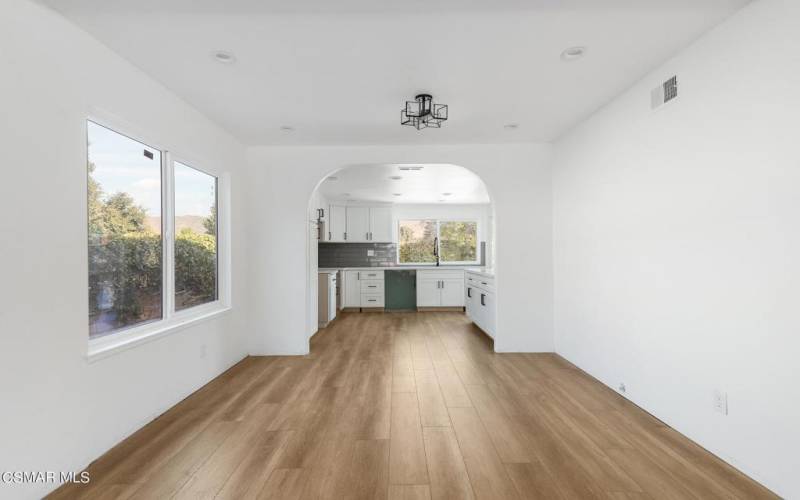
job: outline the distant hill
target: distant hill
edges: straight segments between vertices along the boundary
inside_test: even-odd
[[[203,223],[206,218],[205,216],[188,215],[184,216],[176,216],[175,227],[176,233],[180,233],[181,230],[185,228],[189,228],[195,232],[201,234],[205,234],[205,228]],[[145,220],[146,226],[156,232],[160,232],[160,227],[161,221],[160,217],[148,216]]]

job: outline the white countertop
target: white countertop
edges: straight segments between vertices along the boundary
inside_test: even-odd
[[[396,266],[374,267],[352,267],[330,268],[320,268],[317,272],[324,273],[328,273],[338,271],[389,271],[418,270],[444,271],[449,270],[462,270],[472,272],[493,278],[494,274],[492,269],[483,267],[451,265],[447,266],[417,266],[411,265],[409,266]]]
[[[492,278],[495,276],[494,269],[490,268],[482,267],[468,267],[464,269],[465,271]]]

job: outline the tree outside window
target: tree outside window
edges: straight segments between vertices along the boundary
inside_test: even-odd
[[[399,225],[399,240],[398,259],[400,264],[428,264],[436,262],[436,253],[438,250],[441,263],[478,263],[478,242],[477,229],[478,225],[476,221],[400,220]]]

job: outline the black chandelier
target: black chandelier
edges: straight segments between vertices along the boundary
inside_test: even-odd
[[[413,126],[418,130],[425,128],[441,128],[441,124],[448,119],[448,106],[444,104],[436,104],[432,102],[432,96],[429,94],[418,94],[413,101],[406,101],[406,105],[405,109],[401,111],[401,125]]]

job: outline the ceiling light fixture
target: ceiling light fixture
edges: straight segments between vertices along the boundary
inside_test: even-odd
[[[402,193],[393,193],[393,196],[397,197],[402,196]]]
[[[235,63],[236,59],[235,55],[231,52],[227,51],[217,51],[212,54],[212,57],[218,62],[224,64],[230,64]]]
[[[402,176],[391,176],[390,179],[393,180],[401,180],[402,178]]]
[[[444,192],[446,193],[442,193],[442,195],[448,197],[446,196],[450,196],[453,194],[449,192]]]
[[[432,102],[433,97],[429,94],[417,94],[414,101],[406,101],[405,109],[401,111],[401,125],[405,125],[414,127],[418,130],[426,128],[440,128],[442,123],[448,119],[448,105],[442,104],[436,104]]]
[[[418,165],[404,165],[406,166],[402,166],[398,167],[399,170],[404,171],[418,171],[423,169],[425,167]]]
[[[585,55],[587,49],[583,46],[575,46],[565,49],[561,54],[561,60],[568,62],[573,61],[579,59]]]

